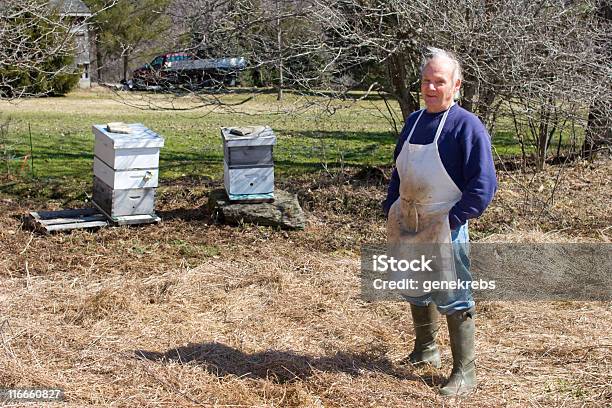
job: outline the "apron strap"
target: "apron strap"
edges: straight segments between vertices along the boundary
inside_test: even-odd
[[[414,131],[418,122],[425,110],[426,109],[422,109],[419,114],[413,125],[409,134],[407,138],[405,143],[407,143],[409,142]]]
[[[453,102],[449,108],[445,111],[442,117],[439,125],[436,132],[433,142],[436,147],[437,147],[437,143],[439,138],[441,134],[447,118],[451,108],[454,106],[455,102]]]

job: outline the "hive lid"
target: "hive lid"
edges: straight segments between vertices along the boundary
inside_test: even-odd
[[[108,131],[107,125],[93,125],[92,130],[95,136],[107,139],[111,141],[114,149],[131,148],[139,148],[162,147],[164,146],[164,138],[158,134],[147,128],[142,124],[136,123],[127,125],[130,129],[132,133],[113,133]]]
[[[274,145],[276,141],[276,137],[272,130],[269,126],[248,126],[246,127],[227,127],[221,128],[221,132],[224,143],[228,146],[245,146],[268,145]]]

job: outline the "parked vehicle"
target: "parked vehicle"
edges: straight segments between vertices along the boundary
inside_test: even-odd
[[[181,52],[158,55],[149,63],[133,71],[133,82],[135,86],[169,86],[204,87],[224,85],[229,86],[238,85],[238,73],[246,68],[246,61],[243,57],[229,58],[202,59],[190,53]]]

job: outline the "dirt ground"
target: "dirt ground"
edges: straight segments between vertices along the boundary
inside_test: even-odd
[[[444,400],[435,393],[450,371],[452,365],[445,325],[441,331],[442,369],[416,368],[401,363],[412,348],[413,332],[407,303],[365,302],[359,295],[359,246],[384,240],[384,221],[379,209],[385,193],[385,173],[350,170],[341,173],[308,175],[280,181],[279,187],[297,193],[306,212],[307,224],[305,231],[283,231],[248,225],[233,227],[214,224],[206,209],[207,193],[220,185],[219,181],[184,179],[159,188],[157,209],[163,220],[159,225],[113,228],[44,236],[22,229],[20,217],[32,210],[84,205],[78,202],[39,201],[0,195],[0,388],[36,387],[63,388],[67,399],[60,406],[347,407],[412,407],[447,406],[474,407],[525,406],[602,407],[612,401],[612,304],[608,302],[480,302],[477,306],[477,361],[479,386],[471,397]],[[544,174],[533,175],[499,169],[500,186],[496,199],[485,215],[471,225],[474,240],[520,242],[610,242],[612,222],[610,214],[612,165],[610,161],[592,164],[584,162],[549,167]]]

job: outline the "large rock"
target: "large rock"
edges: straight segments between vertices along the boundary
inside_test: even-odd
[[[274,192],[274,201],[261,203],[235,203],[230,202],[224,189],[218,189],[210,193],[208,202],[208,206],[214,218],[220,222],[235,225],[242,223],[250,223],[260,225],[278,227],[285,229],[303,229],[305,225],[305,219],[303,211],[300,206],[296,195],[285,191],[276,189]]]

